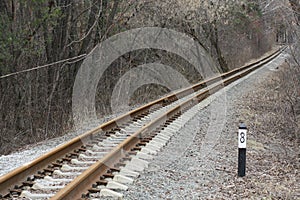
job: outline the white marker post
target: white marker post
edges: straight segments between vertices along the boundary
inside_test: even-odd
[[[241,123],[239,127],[238,136],[238,176],[241,177],[245,176],[246,166],[246,150],[247,132],[247,128],[245,124],[243,123]]]

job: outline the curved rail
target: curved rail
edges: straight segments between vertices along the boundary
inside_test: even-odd
[[[194,97],[187,100],[182,103],[174,108],[173,108],[156,119],[136,132],[120,144],[112,151],[104,157],[75,179],[63,189],[54,196],[51,200],[64,199],[76,199],[81,197],[82,191],[87,191],[91,186],[103,174],[109,169],[107,163],[113,164],[122,157],[124,150],[128,151],[132,148],[139,142],[139,138],[143,138],[146,134],[150,132],[157,127],[163,124],[167,119],[176,114],[184,109],[196,104],[211,95],[218,91],[225,86],[226,86],[238,79],[250,73],[265,64],[279,55],[283,50],[279,50],[281,51],[276,51],[276,53],[269,56],[266,59],[252,63],[246,67],[244,67],[234,70],[236,75],[234,76],[229,76],[234,72],[229,72],[221,75],[224,77],[228,77],[216,85],[208,89],[206,89],[202,92]],[[212,81],[216,78],[213,78]]]
[[[156,119],[132,135],[119,145],[112,151],[84,172],[53,197],[53,199],[68,199],[79,198],[79,194],[78,191],[88,187],[94,180],[92,177],[103,172],[108,169],[107,163],[114,163],[117,159],[122,157],[122,150],[130,150],[139,140],[145,132],[148,132],[163,122],[166,117],[169,117],[179,112],[182,108],[187,107],[200,101],[221,88],[225,85],[227,85],[241,77],[247,74],[268,62],[280,54],[285,48],[276,51],[260,60],[209,79],[181,90],[173,94],[168,95],[134,110],[103,124],[92,130],[87,132],[56,148],[42,156],[27,164],[14,170],[0,178],[0,194],[7,194],[13,186],[23,181],[29,176],[35,173],[39,170],[77,148],[79,148],[83,145],[83,141],[92,140],[94,135],[98,134],[103,131],[118,127],[118,124],[122,124],[126,123],[136,116],[143,113],[148,112],[153,105],[163,105],[169,102],[173,102],[180,97],[186,96],[205,87],[206,85],[210,85],[222,80],[220,83],[213,87],[202,92],[197,96],[186,101],[172,109],[160,117]]]

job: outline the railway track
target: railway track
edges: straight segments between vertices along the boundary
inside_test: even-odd
[[[103,196],[109,196],[122,197],[121,191],[127,189],[127,185],[131,183],[148,164],[149,160],[167,143],[172,136],[186,121],[188,115],[194,115],[196,111],[191,108],[210,95],[216,92],[225,86],[257,69],[270,61],[279,55],[285,48],[276,51],[270,55],[260,60],[220,75],[199,83],[157,100],[101,125],[98,127],[85,133],[58,147],[28,164],[0,177],[0,195],[1,199],[16,199],[20,198],[31,199],[97,199]]]

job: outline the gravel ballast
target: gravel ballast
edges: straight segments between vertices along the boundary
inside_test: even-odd
[[[291,147],[287,149],[282,145],[280,146],[277,139],[273,137],[266,140],[265,136],[260,134],[254,122],[249,122],[248,115],[242,114],[246,110],[251,113],[246,103],[245,98],[251,98],[251,93],[256,92],[261,92],[257,88],[265,88],[264,83],[277,73],[277,69],[284,61],[287,55],[285,54],[239,81],[232,84],[228,87],[223,92],[219,92],[208,100],[211,103],[187,123],[158,155],[151,163],[150,165],[124,194],[124,199],[246,199],[299,199],[299,175],[298,173],[299,165],[292,165],[298,161],[295,160],[296,150]],[[241,121],[246,122],[249,126],[247,154],[247,158],[246,177],[241,178],[237,177],[237,134],[238,126]],[[282,152],[289,150],[289,156]],[[256,121],[263,116],[255,116]],[[264,97],[259,95],[254,98]],[[247,99],[249,104],[251,100]]]
[[[23,165],[25,165],[33,160],[46,153],[58,146],[80,135],[89,130],[97,127],[98,125],[103,123],[117,116],[115,115],[111,115],[96,121],[92,122],[88,124],[84,124],[81,129],[79,129],[75,131],[71,131],[63,136],[43,141],[36,144],[27,145],[13,153],[6,155],[4,155],[0,156],[0,176],[1,176]]]
[[[263,87],[263,82],[277,72],[277,68],[285,59],[286,55],[282,55],[274,61],[227,87],[223,91],[218,92],[201,103],[203,109],[182,128],[162,151],[152,160],[150,165],[133,184],[129,186],[129,190],[124,193],[124,199],[239,199],[252,198],[257,199],[279,197],[283,199],[296,199],[300,197],[297,182],[299,182],[298,168],[291,167],[285,159],[274,155],[274,151],[282,154],[282,148],[277,145],[276,140],[264,143],[265,138],[257,133],[251,126],[246,115],[240,112],[247,110],[247,105],[244,105],[244,98],[259,87]],[[41,155],[87,130],[92,128],[107,120],[105,119],[88,125],[82,130],[76,131],[59,138],[52,139],[35,145],[30,145],[15,153],[0,157],[0,176],[31,161]],[[237,128],[240,121],[245,121],[249,126],[246,178],[237,178]],[[272,164],[276,158],[276,165],[287,165],[286,171],[282,171],[281,177],[277,175]],[[295,154],[294,150],[290,146],[291,156]]]

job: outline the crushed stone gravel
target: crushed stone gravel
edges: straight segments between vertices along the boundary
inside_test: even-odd
[[[226,88],[222,93],[216,94],[216,98],[211,100],[210,104],[200,112],[186,124],[160,153],[154,159],[149,166],[134,183],[130,186],[128,191],[124,192],[124,199],[206,199],[300,199],[299,180],[299,166],[294,165],[285,157],[274,154],[274,148],[269,147],[278,144],[276,138],[266,142],[264,137],[259,134],[259,130],[249,128],[248,138],[247,159],[246,177],[241,178],[237,176],[237,134],[238,126],[241,121],[247,121],[240,112],[248,106],[244,104],[243,96],[257,90],[257,87],[263,87],[264,82],[275,73],[277,73],[278,68],[284,61],[288,55],[284,54],[262,68]],[[296,150],[290,149],[290,154],[297,155]],[[279,172],[273,171],[279,167]],[[222,115],[221,119],[216,119]]]
[[[270,76],[277,71],[277,67],[284,61],[287,55],[285,54],[255,72],[227,87],[224,92],[219,92],[205,102],[207,106],[186,124],[169,143],[151,162],[149,166],[133,184],[129,186],[129,190],[124,193],[124,199],[265,199],[279,198],[284,199],[299,199],[299,175],[298,168],[293,167],[285,160],[278,157],[275,164],[287,166],[282,172],[274,172],[274,154],[276,141],[272,141],[272,145],[266,145],[260,140],[264,139],[250,128],[248,138],[250,142],[247,152],[247,161],[246,178],[237,178],[237,128],[240,120],[247,120],[241,118],[240,110],[243,105],[243,97],[256,89],[257,85]],[[56,138],[34,145],[28,145],[23,149],[14,153],[0,157],[0,176],[16,168],[29,162],[59,145],[81,134],[86,130],[94,127],[115,116],[109,116],[108,118],[93,122],[80,130],[72,132],[62,137]],[[276,173],[281,173],[275,178]]]
[[[27,164],[46,153],[59,146],[82,134],[87,131],[97,127],[100,125],[125,113],[129,111],[127,109],[133,109],[137,108],[142,105],[136,105],[129,108],[127,107],[121,110],[117,113],[105,116],[99,119],[83,124],[76,130],[71,131],[63,136],[54,138],[47,140],[34,144],[30,144],[23,147],[10,154],[6,155],[0,155],[0,176],[1,176],[17,168]]]
[[[78,129],[79,130],[72,131],[67,134],[60,137],[55,138],[43,141],[36,144],[27,145],[13,153],[6,155],[4,155],[0,156],[0,176],[1,176],[23,165],[25,165],[35,159],[58,146],[82,134],[86,131],[96,127],[105,122],[119,115],[118,114],[114,115],[107,116],[101,119],[91,122],[88,124],[83,124],[82,128]]]

